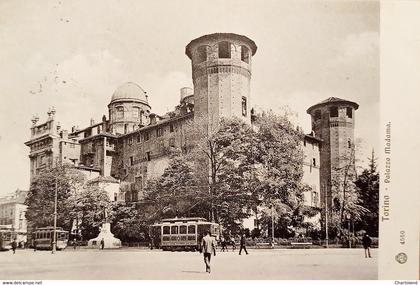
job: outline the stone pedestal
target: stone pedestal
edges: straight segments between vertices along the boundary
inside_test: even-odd
[[[89,240],[88,243],[88,247],[93,248],[101,248],[101,241],[103,238],[104,242],[104,248],[107,249],[121,248],[121,242],[119,239],[115,238],[110,229],[110,223],[104,223],[101,228],[99,235],[95,238]]]

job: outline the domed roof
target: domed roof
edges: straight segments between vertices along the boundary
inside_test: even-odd
[[[146,93],[140,86],[135,83],[131,82],[128,82],[118,87],[113,94],[111,99],[111,103],[115,102],[116,101],[126,101],[124,100],[135,101],[140,102],[148,105],[148,102]]]

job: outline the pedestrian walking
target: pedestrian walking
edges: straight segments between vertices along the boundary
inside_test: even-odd
[[[17,247],[17,243],[16,238],[12,241],[11,245],[13,252],[14,255]]]
[[[370,249],[372,241],[372,240],[368,234],[366,233],[365,233],[362,239],[362,243],[364,248],[365,254],[365,258],[371,258]]]
[[[75,251],[77,248],[77,241],[75,237],[73,241],[73,247]]]
[[[101,247],[101,250],[105,249],[104,248],[104,243],[105,245],[104,240],[104,238],[102,238],[100,243]]]
[[[224,251],[226,250],[227,251],[226,241],[224,237],[222,235],[221,238],[221,247],[222,245],[221,251],[225,252]]]
[[[239,255],[241,255],[242,249],[244,250],[247,255],[248,255],[248,253],[246,247],[246,239],[244,234],[241,234],[240,245]]]
[[[213,252],[215,257],[216,254],[215,241],[210,235],[210,231],[207,231],[207,235],[202,238],[202,244],[201,248],[204,256],[204,260],[206,267],[206,272],[210,273],[211,271],[210,263],[211,257],[211,253]]]
[[[34,252],[36,252],[37,248],[37,240],[35,239],[33,239],[33,244]]]
[[[232,246],[232,251],[234,252],[236,248],[236,244],[235,239],[236,238],[232,237],[230,238],[230,242]]]

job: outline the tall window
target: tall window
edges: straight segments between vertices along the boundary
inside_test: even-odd
[[[346,109],[346,113],[348,118],[352,118],[352,108],[351,107],[347,107]]]
[[[157,129],[156,130],[156,135],[157,137],[161,137],[163,134],[163,128],[159,128]]]
[[[150,135],[149,132],[145,132],[144,135],[144,141],[148,141],[150,139]]]
[[[218,52],[219,58],[231,58],[231,44],[229,42],[223,41],[225,42],[220,42],[218,45]]]
[[[338,107],[330,107],[330,117],[338,117]]]
[[[207,46],[199,46],[197,49],[197,63],[199,63],[203,62],[207,60]]]
[[[138,107],[133,107],[133,111],[132,115],[133,113],[133,118],[138,119],[136,118],[140,118],[140,108]]]
[[[242,97],[242,114],[243,116],[247,116],[247,102],[246,97]]]
[[[118,107],[116,107],[116,117],[117,121],[119,119],[123,119],[124,117],[124,107],[120,106]]]
[[[250,57],[249,53],[249,49],[245,46],[241,46],[241,60],[247,63],[249,63],[249,59]]]

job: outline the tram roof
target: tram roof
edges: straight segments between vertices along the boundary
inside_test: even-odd
[[[50,231],[54,230],[54,227],[50,226],[46,227],[44,227],[36,228],[35,231]],[[60,227],[56,227],[56,231],[65,231]]]
[[[179,222],[206,222],[208,221],[204,218],[198,217],[189,217],[185,218],[178,218],[162,219],[161,223],[162,222],[172,222],[170,223]]]

